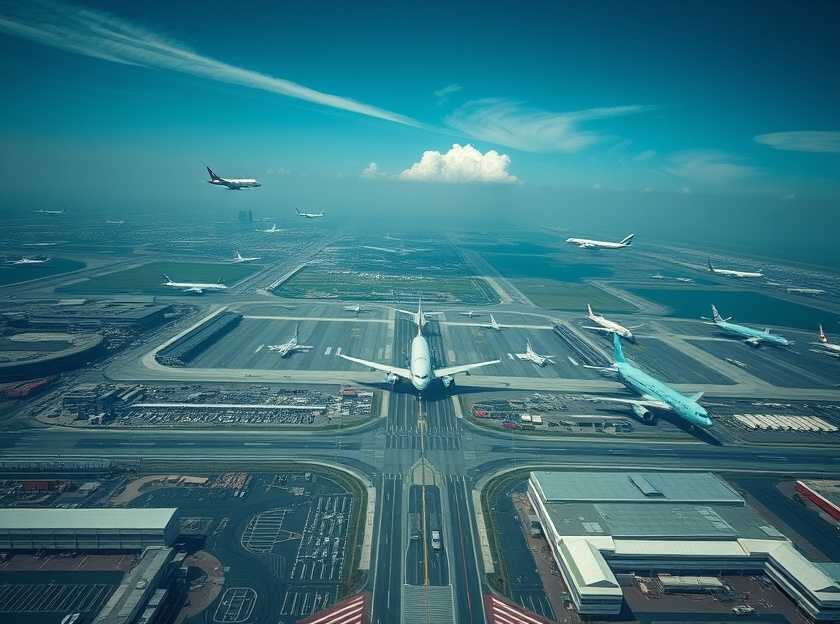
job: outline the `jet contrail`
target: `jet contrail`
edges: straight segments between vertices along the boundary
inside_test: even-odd
[[[313,89],[300,84],[228,64],[197,53],[182,45],[145,30],[115,16],[81,7],[38,0],[28,0],[24,2],[3,2],[0,8],[0,31],[43,44],[87,56],[122,64],[160,68],[270,92],[409,126],[422,127],[421,123],[409,117],[347,98]]]

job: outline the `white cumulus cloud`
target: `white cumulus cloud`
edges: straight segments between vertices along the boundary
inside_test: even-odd
[[[374,178],[386,175],[379,170],[377,163],[371,162],[361,173],[361,177]]]
[[[528,108],[517,102],[501,99],[484,99],[468,102],[457,109],[444,120],[451,127],[471,137],[524,151],[539,152],[577,152],[607,138],[601,133],[581,128],[585,123],[597,120],[646,112],[656,107],[648,106],[623,106],[596,108],[579,111],[558,113]]]
[[[443,154],[434,150],[425,151],[420,160],[401,173],[399,177],[404,180],[458,183],[473,182],[514,183],[519,180],[507,171],[511,161],[509,156],[490,150],[483,154],[471,145],[454,144],[449,151]]]
[[[82,55],[127,65],[154,67],[274,93],[401,124],[420,127],[420,123],[409,117],[341,96],[320,91],[291,81],[235,66],[195,52],[181,43],[169,40],[110,14],[82,7],[39,0],[29,0],[25,2],[5,3],[0,9],[0,32],[20,37],[42,44]]]
[[[757,142],[779,150],[809,152],[840,153],[840,132],[834,131],[792,131],[788,132],[780,132],[757,135],[753,138]]]

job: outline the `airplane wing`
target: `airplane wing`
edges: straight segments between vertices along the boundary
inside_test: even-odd
[[[395,309],[395,311],[405,314],[409,315],[416,318],[417,313],[413,311],[409,311],[401,309]]]
[[[627,405],[636,405],[647,408],[651,408],[666,411],[670,411],[672,410],[671,406],[664,402],[658,400],[642,398],[643,399],[626,399],[615,397],[605,397],[599,396],[597,397],[593,397],[592,400],[617,403]]]
[[[614,333],[614,330],[598,326],[599,327],[593,326],[582,326],[584,330],[585,329],[596,331],[599,331],[609,333]]]
[[[751,345],[756,346],[760,344],[763,340],[761,337],[754,336],[743,341]]]
[[[367,367],[382,371],[390,374],[394,374],[404,379],[411,379],[411,372],[407,369],[379,363],[341,354],[338,356],[346,360],[363,365]]]
[[[444,314],[444,313],[440,311],[432,312],[427,312],[423,311],[425,312],[423,313],[425,317],[434,316],[439,316]]]
[[[439,378],[466,372],[477,368],[499,363],[501,362],[498,360],[488,361],[477,363],[460,365],[433,370],[433,375],[435,378]]]
[[[201,294],[203,293],[203,289],[196,287],[191,287],[183,290],[184,293],[192,293]]]
[[[527,353],[514,353],[515,357],[521,360],[529,359]]]

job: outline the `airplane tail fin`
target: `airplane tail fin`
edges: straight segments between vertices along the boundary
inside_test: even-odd
[[[819,326],[819,330],[818,339],[820,343],[826,344],[828,343],[828,339],[825,333],[821,324]]]
[[[711,305],[712,311],[713,319],[715,322],[719,322],[723,321],[723,320],[717,309],[715,305]]]
[[[210,176],[211,180],[219,180],[220,178],[219,176],[215,174],[209,166],[206,168]]]
[[[709,271],[714,272],[714,268],[711,262],[711,259],[709,258],[707,259],[708,267]]]
[[[168,275],[164,274],[163,273],[164,278],[168,281],[166,282],[172,282],[171,278]]]
[[[631,244],[634,237],[634,234],[630,234],[620,241],[620,244],[625,245],[629,245]]]
[[[613,334],[614,359],[616,363],[622,363],[626,362],[622,346],[618,334]]]
[[[591,304],[587,304],[587,311],[589,316],[594,316],[593,309],[592,311]]]

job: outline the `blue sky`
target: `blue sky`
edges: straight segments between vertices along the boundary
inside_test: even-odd
[[[392,8],[356,3],[207,2],[125,3],[0,2],[0,66],[4,87],[0,132],[5,161],[0,170],[5,187],[22,198],[37,177],[43,201],[84,199],[91,170],[119,184],[158,178],[168,185],[200,178],[207,163],[224,175],[262,177],[288,190],[295,201],[336,202],[335,195],[323,195],[323,184],[350,184],[356,193],[382,194],[365,186],[388,185],[390,202],[427,184],[465,183],[470,187],[527,187],[658,196],[658,201],[681,202],[685,195],[751,197],[816,206],[840,196],[840,74],[833,63],[840,55],[835,29],[840,13],[837,3],[809,3],[807,9],[788,4],[648,3],[626,6],[622,3],[402,3]],[[178,198],[200,201],[208,188],[178,191]],[[109,199],[120,198],[117,184],[101,191]]]

